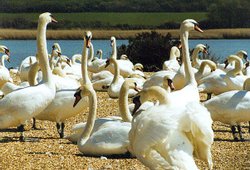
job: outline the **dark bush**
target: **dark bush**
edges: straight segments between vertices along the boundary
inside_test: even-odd
[[[150,32],[144,32],[139,34],[133,39],[129,39],[129,43],[128,46],[120,46],[118,49],[118,57],[122,54],[127,54],[130,60],[134,63],[139,63],[143,64],[144,68],[144,71],[156,71],[161,69],[162,67],[163,62],[170,58],[169,57],[170,50],[172,46],[172,41],[171,34],[168,34],[164,36],[154,31]]]

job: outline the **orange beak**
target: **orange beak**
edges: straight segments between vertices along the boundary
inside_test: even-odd
[[[195,25],[194,30],[198,31],[199,32],[203,33],[203,29],[202,31],[201,28],[200,29],[198,25]]]

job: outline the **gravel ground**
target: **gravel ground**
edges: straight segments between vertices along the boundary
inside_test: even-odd
[[[37,125],[41,130],[31,130],[31,121],[27,123],[25,135],[30,138],[39,139],[34,142],[28,142],[22,143],[18,141],[19,133],[17,133],[15,127],[0,131],[0,169],[92,169],[96,170],[111,169],[118,170],[116,169],[129,170],[131,169],[136,170],[148,169],[140,163],[137,159],[128,157],[130,155],[107,157],[88,157],[81,154],[78,150],[77,146],[68,142],[66,139],[59,139],[59,135],[57,133],[55,123],[47,121],[41,121],[37,120]],[[215,139],[212,150],[214,169],[219,170],[250,170],[250,141],[238,142],[233,141],[231,132],[229,126],[218,122],[214,122],[213,127],[215,134]],[[109,99],[107,93],[98,93],[98,106],[97,117],[103,117],[118,114],[118,106],[117,99]],[[88,113],[88,108],[83,113],[66,121],[65,133],[70,135],[72,125],[79,122],[86,121]],[[250,135],[248,132],[248,124],[244,124],[243,129],[243,135],[245,139],[250,139]],[[196,160],[197,164],[200,169],[208,169],[207,164],[202,161]]]

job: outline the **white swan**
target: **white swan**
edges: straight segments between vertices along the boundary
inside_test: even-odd
[[[48,23],[53,22],[58,22],[52,18],[50,13],[44,13],[39,16],[38,24],[37,41],[37,49],[39,60],[40,65],[43,75],[43,83],[36,86],[29,87],[22,89],[14,91],[5,96],[0,102],[0,129],[7,128],[13,126],[17,126],[22,125],[18,128],[21,132],[20,140],[24,142],[24,136],[23,134],[25,121],[37,115],[48,106],[55,96],[55,86],[51,77],[52,73],[49,67],[47,47],[46,40],[46,28]]]
[[[240,135],[240,140],[244,140],[243,139],[239,125],[241,122],[245,122],[250,121],[250,115],[249,111],[250,107],[249,105],[250,101],[250,78],[249,78],[245,80],[244,85],[244,89],[242,90],[235,90],[229,91],[213,97],[213,98],[205,102],[204,101],[204,106],[210,111],[213,121],[218,121],[231,125],[232,133],[235,140],[239,140],[236,136],[236,131],[235,127],[237,124],[238,128],[238,131]]]
[[[183,88],[186,82],[185,81],[186,79],[184,78],[185,76],[184,64],[182,62],[182,64],[177,71],[175,71],[172,69],[165,70],[159,71],[155,73],[149,78],[146,81],[143,86],[143,88],[145,88],[153,86],[159,86],[163,87],[162,84],[164,76],[168,75],[173,81],[174,85],[176,90],[179,90]],[[194,50],[193,54],[192,52],[192,57],[195,58],[197,58],[198,53],[201,52],[205,52],[207,51],[203,48],[200,48],[199,44]],[[195,72],[195,74],[198,70],[197,69],[192,67],[193,72]],[[206,69],[204,75],[208,74],[207,70]],[[210,73],[210,70],[209,71]]]
[[[241,73],[243,68],[243,64],[241,59],[237,56],[235,55],[232,55],[228,56],[228,63],[235,62],[235,67],[234,69],[229,71],[226,73],[218,69],[209,75],[202,78],[199,83],[200,83],[198,87],[199,91],[199,92],[206,93],[212,93],[216,95],[220,94],[227,91],[234,90],[242,90],[243,84],[245,80],[247,77],[241,74],[239,76],[239,73]]]
[[[39,66],[38,62],[34,62],[36,63],[33,63],[30,67],[28,75],[28,81],[24,81],[22,82],[18,85],[14,84],[15,83],[9,82],[6,83],[2,86],[1,91],[2,91],[4,95],[6,95],[10,93],[15,90],[24,88],[29,86],[33,86],[38,84],[38,82],[36,78],[37,77],[37,73],[40,67]]]
[[[119,125],[123,126],[123,124],[127,127],[128,126],[129,126],[127,122],[131,122],[132,118],[130,108],[128,104],[128,94],[129,89],[136,89],[137,91],[137,86],[135,82],[133,80],[129,79],[128,79],[124,81],[124,82],[121,89],[119,99],[119,112],[121,116],[122,117],[114,116],[102,118],[99,118],[95,120],[95,124],[93,129],[92,134],[99,130],[101,126],[102,127],[113,128],[108,126],[111,126],[109,125],[115,126],[116,124]],[[76,143],[83,131],[86,125],[86,122],[81,122],[81,123],[74,125],[72,129],[73,133],[65,138],[69,140],[74,143]],[[124,139],[125,140],[127,140],[127,135],[126,135]],[[123,123],[124,122],[125,122],[127,123]]]
[[[82,98],[77,106],[73,107],[74,102],[75,100],[74,95],[78,87],[74,87],[70,88],[69,87],[65,88],[61,88],[61,89],[56,91],[56,94],[54,100],[50,103],[46,109],[45,109],[38,115],[34,118],[41,120],[48,120],[54,122],[56,122],[57,130],[61,138],[63,138],[64,134],[65,120],[78,114],[82,112],[88,105],[88,98],[86,97]],[[81,66],[85,68],[87,67],[87,63],[84,61],[88,58],[87,53],[88,55],[87,50],[89,47],[89,43],[91,40],[92,36],[90,32],[86,32],[84,36],[84,44],[82,52],[81,63],[86,66]],[[83,71],[82,73],[82,77],[86,77],[89,75],[84,75],[88,73]],[[35,127],[35,125],[32,126]]]
[[[235,68],[235,64],[234,62],[230,63],[231,64],[226,67],[225,66],[227,61],[224,61],[224,63],[217,63],[217,68],[225,72],[226,73],[231,70]],[[243,50],[239,50],[235,55],[236,55],[242,59],[246,60],[247,62],[247,52]]]
[[[119,59],[121,60],[117,60],[118,66],[119,64],[120,72],[121,76],[125,77],[125,78],[134,73],[133,69],[134,67],[133,63],[129,60],[125,60]],[[112,53],[110,58],[114,58],[117,59],[117,52],[116,43],[116,39],[113,35],[110,40],[111,42],[112,49]],[[113,69],[112,66],[110,66],[105,69],[109,71],[113,74],[115,73],[114,67]]]
[[[191,102],[184,105],[180,105],[177,103],[172,103],[171,98],[166,90],[158,86],[153,86],[141,91],[138,95],[139,101],[134,100],[136,105],[151,99],[155,99],[159,100],[159,105],[152,106],[147,109],[135,113],[133,117],[132,126],[129,133],[130,149],[131,151],[143,164],[151,169],[194,169],[198,169],[194,160],[193,155],[197,158],[201,159],[207,162],[210,169],[212,169],[213,162],[212,164],[211,146],[213,142],[212,120],[207,109],[197,102]]]
[[[122,85],[124,81],[124,79],[121,75],[120,77],[120,69],[117,61],[116,58],[112,57],[107,60],[106,66],[113,64],[113,65],[115,72],[113,79],[110,85],[107,90],[109,97],[114,98],[118,98],[119,96],[120,90]],[[142,87],[144,80],[137,78],[130,78],[137,82],[138,87]],[[129,97],[130,97],[134,96],[137,92],[134,90],[132,88],[129,92]]]
[[[179,70],[180,66],[180,65],[177,59],[178,58],[180,57],[180,50],[177,48],[179,47],[173,46],[170,51],[170,55],[169,60],[165,61],[163,64],[163,70],[170,70],[176,72]]]
[[[3,85],[7,82],[13,82],[13,81],[10,75],[9,71],[5,66],[4,60],[5,61],[6,59],[9,63],[10,62],[10,58],[9,56],[4,54],[1,58],[0,69],[0,87],[1,89]]]
[[[199,84],[200,79],[208,75],[212,72],[216,70],[217,68],[217,67],[216,63],[210,60],[202,60],[202,61],[197,72],[195,74],[195,78],[198,84]],[[205,72],[205,68],[208,68],[208,66],[210,70],[209,72]]]
[[[195,47],[191,57],[192,61],[192,67],[199,69],[200,66],[202,62],[202,60],[198,58],[198,54],[201,52],[203,53],[207,53],[207,49],[205,45],[201,44],[197,44],[196,47]]]
[[[189,56],[188,41],[188,34],[190,30],[202,31],[197,25],[196,21],[190,19],[183,21],[180,27],[183,56],[183,63],[185,71],[185,76],[187,83],[183,89],[168,94],[167,91],[158,86],[154,86],[143,90],[137,95],[137,99],[142,103],[152,98],[157,98],[159,101],[159,105],[156,105],[144,111],[135,113],[132,123],[132,127],[129,136],[132,153],[145,165],[152,169],[198,169],[193,158],[193,151],[195,156],[207,162],[210,169],[212,169],[212,165],[211,146],[213,142],[213,132],[211,127],[212,121],[209,112],[199,102],[199,95]],[[182,96],[187,96],[186,99]]]

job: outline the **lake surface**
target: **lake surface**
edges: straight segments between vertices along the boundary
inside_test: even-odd
[[[198,43],[206,44],[210,46],[210,51],[214,54],[219,57],[223,60],[226,57],[231,54],[235,54],[238,50],[246,50],[249,54],[250,43],[250,39],[244,39],[236,40],[238,39],[229,40],[231,39],[211,40],[206,40],[202,39],[200,40],[189,40],[189,45],[190,49],[194,48]],[[36,40],[0,40],[0,45],[4,45],[8,47],[11,53],[11,63],[5,62],[7,67],[15,67],[15,68],[19,66],[22,60],[28,56],[34,56],[36,52]],[[51,53],[53,43],[58,42],[60,45],[62,50],[62,54],[67,56],[71,58],[73,54],[82,54],[83,40],[48,40],[47,43],[48,52]],[[103,49],[103,58],[109,57],[111,53],[111,48],[109,40],[91,40],[94,46],[95,52],[99,49]],[[128,40],[117,40],[117,47],[123,44],[128,45]]]

